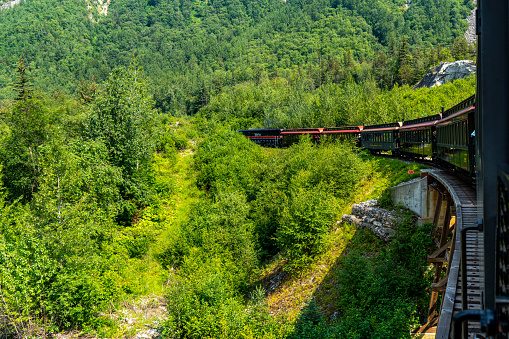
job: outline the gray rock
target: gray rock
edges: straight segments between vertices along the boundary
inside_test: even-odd
[[[467,42],[472,45],[475,43],[476,39],[476,8],[472,9],[471,14],[466,20],[469,26],[467,30],[464,35]]]
[[[342,220],[344,222],[355,224],[358,228],[370,230],[372,232],[378,237],[388,242],[395,233],[393,227],[401,220],[394,212],[378,207],[376,200],[371,200],[369,201],[356,204],[352,208],[352,215],[347,214],[343,215]]]
[[[459,60],[461,61],[449,62],[445,62],[429,70],[423,79],[417,84],[412,88],[416,89],[419,88],[426,87],[430,88],[435,86],[439,86],[453,80],[462,79],[476,73],[476,65],[473,61],[467,60]]]

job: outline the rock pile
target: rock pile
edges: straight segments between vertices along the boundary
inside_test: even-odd
[[[430,69],[422,80],[412,88],[416,89],[423,87],[427,87],[429,88],[442,85],[450,81],[464,78],[476,73],[476,66],[475,62],[468,60],[459,60],[461,61],[449,62],[444,62],[437,66]]]
[[[395,233],[394,227],[400,220],[398,216],[394,212],[378,207],[377,200],[371,200],[369,201],[356,204],[352,207],[352,215],[346,214],[342,216],[342,221],[354,224],[359,228],[371,230],[376,236],[388,242]]]
[[[467,42],[472,45],[475,43],[476,39],[476,8],[472,9],[471,14],[466,20],[468,24],[469,25],[467,30],[464,35]]]

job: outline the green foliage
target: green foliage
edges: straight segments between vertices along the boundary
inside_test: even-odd
[[[228,279],[224,277],[224,271],[218,261],[201,259],[197,263],[194,258],[192,262],[186,261],[181,270],[186,272],[170,278],[171,283],[167,298],[172,301],[168,307],[169,315],[163,334],[167,336],[174,336],[181,338],[282,338],[285,330],[271,317],[265,304],[263,291],[259,290],[246,305],[241,299],[235,297],[235,293],[228,283]]]
[[[80,2],[40,0],[24,2],[1,13],[0,28],[1,47],[0,92],[2,119],[0,126],[0,301],[0,331],[7,336],[36,336],[63,330],[83,329],[87,332],[101,324],[96,315],[123,297],[160,288],[169,270],[166,336],[186,338],[211,337],[281,338],[288,334],[291,323],[276,323],[263,301],[265,292],[258,288],[252,296],[257,269],[279,252],[286,260],[286,269],[296,274],[326,248],[329,232],[340,211],[349,204],[364,181],[380,179],[378,190],[408,175],[391,165],[385,165],[352,149],[348,143],[323,143],[317,147],[308,140],[284,150],[263,150],[233,130],[255,127],[314,127],[394,121],[436,113],[441,106],[450,106],[474,91],[474,78],[430,89],[413,90],[407,86],[416,82],[427,68],[447,59],[476,57],[461,37],[471,4],[455,1],[417,0],[406,10],[402,0],[342,0],[191,2],[182,0],[114,1],[103,18]],[[311,300],[290,337],[406,337],[424,288],[421,258],[428,238],[402,225],[395,240],[373,258],[365,252],[383,246],[364,235],[342,264],[346,271],[338,276],[341,319],[330,326],[325,320],[318,305]],[[179,210],[184,181],[193,182],[196,170],[196,183],[206,194],[194,192],[192,208]],[[201,139],[190,172],[181,173],[180,155]],[[190,128],[181,128],[174,117],[200,112]],[[13,71],[19,69],[14,85],[20,100],[11,104]],[[44,95],[32,93],[31,76],[36,87],[48,91]],[[154,250],[153,243],[164,236],[164,248]],[[401,269],[401,280],[394,281],[389,273]],[[147,73],[134,63],[126,67],[134,54]],[[23,52],[24,58],[15,66],[15,58]],[[151,128],[157,118],[158,132]],[[155,116],[153,106],[163,113]]]
[[[276,232],[276,236],[279,246],[286,250],[286,255],[289,261],[289,268],[300,268],[310,263],[317,254],[324,250],[325,240],[332,226],[335,217],[334,202],[327,190],[326,185],[322,183],[311,190],[302,189],[291,192],[292,198],[288,206],[282,208],[280,226]]]
[[[426,272],[426,254],[431,242],[429,235],[429,227],[415,227],[410,215],[406,215],[405,219],[397,228],[395,238],[375,257],[371,258],[360,248],[356,249],[355,245],[343,262],[338,277],[338,293],[341,297],[338,303],[339,311],[342,315],[338,320],[335,330],[347,338],[355,338],[359,337],[376,338],[388,337],[395,338],[410,338],[409,329],[424,315],[417,312],[425,309],[427,298],[426,289],[430,282]],[[398,279],[393,278],[396,271]]]
[[[51,116],[44,101],[38,98],[24,98],[26,99],[17,101],[10,111],[7,112],[6,121],[11,134],[2,140],[3,144],[1,152],[1,160],[4,171],[3,180],[4,186],[8,189],[10,202],[21,197],[25,201],[30,201],[37,190],[39,185],[39,179],[42,173],[41,160],[41,147],[49,138],[52,135],[51,120],[57,118]]]
[[[118,68],[113,71],[105,83],[104,92],[94,101],[94,114],[91,119],[89,133],[92,138],[102,140],[105,144],[109,152],[109,159],[112,164],[122,169],[123,175],[126,181],[132,181],[150,165],[151,149],[149,131],[151,112],[151,101],[147,94],[147,89],[143,79],[142,70],[133,62],[129,68]]]
[[[240,134],[229,130],[220,128],[212,135],[201,143],[199,148],[195,156],[195,166],[199,172],[197,180],[198,186],[215,194],[224,188],[232,187],[232,188],[243,191],[246,195],[248,200],[252,200],[255,193],[259,186],[258,175],[260,168],[259,164],[262,160],[263,152],[261,148]]]
[[[274,0],[263,1],[205,2],[158,0],[133,3],[126,0],[111,2],[106,16],[98,15],[95,6],[87,8],[86,2],[40,0],[23,3],[3,12],[0,24],[0,37],[5,43],[0,51],[0,58],[7,66],[0,70],[0,98],[13,98],[14,93],[11,89],[11,72],[15,67],[16,58],[23,54],[26,65],[37,73],[35,85],[50,92],[60,89],[68,95],[76,91],[87,103],[93,96],[81,85],[83,80],[103,82],[115,67],[128,65],[132,55],[136,55],[150,80],[150,91],[159,110],[178,116],[195,113],[210,103],[213,97],[239,84],[250,83],[257,85],[269,78],[282,77],[289,81],[310,89],[331,83],[339,83],[351,77],[357,81],[366,80],[370,75],[381,76],[380,87],[393,87],[399,70],[393,67],[396,60],[397,45],[401,36],[407,35],[411,62],[405,72],[414,81],[423,70],[439,63],[437,50],[444,47],[449,48],[454,44],[453,39],[463,36],[466,26],[464,18],[468,16],[472,3],[453,0],[415,0],[407,10],[401,1],[361,0],[307,0],[291,3]],[[253,105],[244,106],[239,113],[252,116],[260,113],[257,99]],[[372,65],[375,52],[385,57],[385,63],[378,63],[376,70]],[[454,53],[448,55],[470,57],[470,53]]]
[[[121,210],[118,215],[118,221],[127,224],[131,223],[139,206],[147,203],[150,192],[148,183],[152,174],[152,140],[150,135],[152,111],[152,102],[147,93],[147,89],[142,70],[133,59],[130,66],[115,69],[108,78],[104,86],[104,91],[93,102],[93,113],[89,121],[87,135],[94,140],[99,140],[105,144],[108,151],[108,159],[111,164],[121,169],[123,181],[120,186],[121,194],[124,199]]]
[[[263,126],[267,128],[293,128],[338,126],[370,124],[406,120],[439,113],[442,106],[449,107],[460,102],[475,92],[475,76],[429,89],[425,88],[415,90],[407,86],[395,87],[391,90],[381,90],[373,79],[357,82],[350,78],[340,84],[326,84],[314,90],[303,88],[298,84],[291,85],[283,79],[268,80],[257,86],[253,84],[238,86],[232,89],[233,93],[225,92],[212,98],[210,104],[199,112],[200,116],[236,124],[240,128],[250,128]],[[243,116],[242,108],[257,105],[257,114],[253,116]],[[238,95],[247,90],[257,92],[254,96]]]
[[[18,75],[17,76],[18,80],[13,82],[14,86],[13,90],[19,93],[18,94],[15,100],[25,100],[31,98],[31,92],[33,92],[33,88],[30,83],[31,80],[28,76],[27,71],[27,67],[24,63],[23,57],[21,56],[19,61],[17,65],[17,71]]]
[[[0,311],[9,321],[1,325],[4,333],[22,333],[28,329],[30,324],[42,326],[51,331],[59,329],[74,328],[94,322],[93,314],[112,295],[105,295],[97,276],[100,272],[100,259],[94,254],[94,250],[86,247],[84,230],[60,228],[57,232],[51,232],[51,226],[42,224],[26,209],[15,204],[8,206],[3,206],[0,226],[2,236],[0,240],[0,281],[2,300]]]

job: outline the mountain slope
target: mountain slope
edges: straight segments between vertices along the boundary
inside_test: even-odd
[[[108,2],[28,0],[0,14],[0,60],[7,66],[0,69],[0,99],[13,97],[10,87],[14,66],[22,53],[29,62],[38,87],[51,92],[58,88],[72,94],[82,79],[102,81],[115,66],[127,65],[134,54],[154,83],[152,87],[158,107],[175,114],[194,113],[207,102],[207,98],[221,90],[226,85],[257,79],[261,76],[287,75],[288,71],[296,68],[319,70],[326,60],[333,59],[345,66],[345,53],[351,51],[352,63],[370,66],[375,51],[390,52],[405,33],[409,38],[409,47],[421,49],[440,44],[449,45],[453,38],[464,33],[467,25],[462,20],[471,7],[456,0],[414,0],[407,10],[401,0],[382,1],[378,0],[305,0],[284,2],[280,0],[255,1],[251,0],[206,1],[168,0],[114,1],[107,7]]]

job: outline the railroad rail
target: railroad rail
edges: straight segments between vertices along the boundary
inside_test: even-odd
[[[444,339],[450,337],[453,315],[462,310],[481,310],[481,283],[480,256],[483,244],[482,234],[475,230],[477,217],[477,202],[475,190],[471,185],[445,171],[439,170],[430,170],[422,175],[427,176],[428,190],[433,197],[435,204],[433,211],[434,236],[435,246],[428,257],[428,262],[434,265],[435,276],[431,289],[430,303],[427,323],[420,328],[417,332],[427,336]],[[462,260],[461,256],[462,250],[461,235],[463,230],[466,237],[465,247],[466,259],[464,267],[466,267],[465,292],[462,295]],[[480,331],[480,322],[468,322],[463,331],[468,331],[468,338],[474,338]]]

